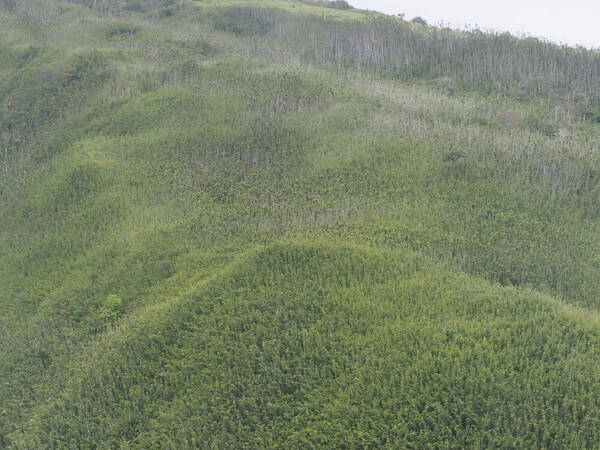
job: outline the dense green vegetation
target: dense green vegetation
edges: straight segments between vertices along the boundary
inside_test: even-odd
[[[599,442],[600,282],[600,125],[596,119],[600,89],[600,59],[597,53],[512,37],[441,30],[319,1],[50,0],[0,1],[0,448],[468,448],[592,448]]]
[[[129,318],[112,334],[86,351],[94,354],[68,370],[69,381],[60,394],[38,409],[23,431],[13,435],[17,446],[29,447],[94,445],[151,448],[211,447],[216,448],[326,447],[379,448],[386,445],[418,447],[529,447],[533,445],[582,448],[595,444],[600,436],[594,411],[600,406],[594,388],[598,384],[599,335],[579,322],[582,317],[546,298],[495,287],[487,283],[435,269],[420,258],[406,252],[386,253],[321,244],[276,244],[236,260],[230,267],[177,301],[145,310]]]

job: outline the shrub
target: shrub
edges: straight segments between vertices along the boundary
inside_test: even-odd
[[[600,104],[596,104],[594,105],[590,105],[584,112],[583,116],[585,120],[590,121],[596,123],[600,123]]]
[[[118,316],[121,311],[122,306],[123,302],[121,298],[115,294],[111,294],[106,297],[98,313],[99,320],[107,322],[114,320]]]
[[[343,0],[334,0],[332,1],[328,1],[327,6],[328,8],[341,9],[351,9],[353,8],[347,1]]]
[[[462,159],[466,158],[466,154],[463,151],[455,149],[451,149],[451,150],[444,154],[442,158],[444,162],[449,162],[453,164],[454,164]]]
[[[133,25],[127,24],[119,24],[111,26],[107,31],[106,35],[109,39],[117,36],[129,35],[133,35],[139,32],[141,28]]]
[[[275,16],[274,11],[268,10],[262,11],[247,7],[233,7],[225,10],[218,15],[214,23],[214,28],[218,30],[244,36],[263,36],[267,34],[274,28],[275,22]]]
[[[128,11],[135,12],[144,12],[145,8],[143,4],[139,1],[135,1],[133,2],[127,3],[127,4],[123,6],[123,9]]]
[[[171,8],[166,8],[159,10],[158,15],[158,16],[160,19],[167,18],[171,17],[175,15],[175,9]]]

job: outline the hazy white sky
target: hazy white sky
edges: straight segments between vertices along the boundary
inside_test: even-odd
[[[405,13],[408,20],[421,15],[429,24],[438,24],[442,22],[454,28],[462,28],[466,25],[477,25],[483,29],[491,29],[516,33],[524,33],[558,42],[600,48],[600,0],[349,0],[349,3],[358,8],[375,10],[391,14]]]

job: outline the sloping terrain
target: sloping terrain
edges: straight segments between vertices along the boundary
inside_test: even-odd
[[[12,435],[17,447],[82,447],[166,448],[207,447],[214,448],[385,447],[534,447],[590,448],[600,439],[597,423],[600,352],[596,313],[589,318],[546,297],[493,286],[480,280],[440,270],[410,252],[384,252],[322,244],[275,244],[237,259],[218,274],[178,297],[132,314],[116,328],[71,357],[60,377],[66,381],[42,404],[36,406],[24,429]]]
[[[382,448],[453,448],[593,447],[599,440],[598,311],[600,304],[600,178],[598,106],[600,62],[597,52],[564,48],[533,40],[439,30],[355,10],[327,8],[325,3],[296,1],[2,1],[0,11],[0,448]]]

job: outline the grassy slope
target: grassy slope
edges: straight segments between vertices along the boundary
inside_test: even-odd
[[[533,149],[522,156],[480,150],[497,142],[516,150],[532,135],[547,152],[563,153],[561,145],[532,126],[538,107],[468,95],[453,97],[430,89],[365,78],[350,80],[313,68],[288,66],[258,58],[242,40],[186,21],[186,11],[161,21],[134,14],[111,19],[69,5],[51,6],[39,13],[35,28],[8,11],[2,18],[0,97],[4,106],[2,120],[11,130],[4,170],[0,225],[0,336],[5,350],[0,358],[0,444],[31,448],[91,444],[148,448],[150,442],[171,442],[174,448],[210,440],[215,447],[246,445],[382,446],[385,442],[410,445],[543,446],[555,441],[573,447],[597,442],[597,310],[600,278],[598,212],[592,199],[532,178],[530,164],[551,164],[561,159]],[[599,131],[581,123],[566,161],[593,166],[589,144]],[[593,311],[585,314],[532,292],[501,288],[481,279],[540,290]],[[443,156],[458,143],[468,152],[465,162],[446,163]],[[285,244],[305,238],[323,245]],[[66,17],[70,20],[54,27],[46,23]],[[456,274],[460,269],[480,278]]]
[[[241,257],[219,274],[182,296],[134,314],[68,364],[63,376],[68,379],[62,391],[37,409],[23,431],[13,436],[16,444],[24,447],[114,445],[138,448],[165,448],[207,447],[216,448],[381,447],[387,445],[403,447],[529,447],[534,446],[589,447],[598,441],[598,348],[597,315],[586,318],[546,297],[496,287],[480,280],[442,270],[408,252],[385,252],[323,244],[275,244]]]
[[[325,8],[318,5],[318,2],[306,2],[295,0],[231,0],[220,1],[216,0],[202,0],[197,3],[198,7],[212,10],[216,10],[233,7],[254,7],[256,6],[268,8],[276,8],[285,11],[303,14],[310,14],[330,19],[351,20],[358,20],[362,19],[366,16],[377,16],[380,14],[356,9],[349,9],[345,10],[332,8]]]

